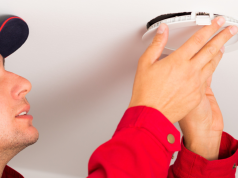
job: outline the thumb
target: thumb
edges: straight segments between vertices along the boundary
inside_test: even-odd
[[[204,82],[203,86],[202,84],[202,98],[205,97],[207,89],[208,85],[207,87],[207,82]]]
[[[207,80],[207,86],[210,87],[211,86],[212,76],[212,74]]]
[[[162,22],[156,32],[156,34],[154,37],[152,42],[146,50],[145,52],[141,57],[140,62],[148,67],[150,66],[157,61],[160,57],[168,40],[169,31],[168,28],[167,24],[163,23]]]

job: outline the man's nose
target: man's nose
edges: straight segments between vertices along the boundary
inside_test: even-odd
[[[17,75],[18,76],[15,76],[14,84],[13,84],[12,88],[12,92],[11,92],[14,99],[20,99],[24,98],[27,93],[29,93],[32,87],[31,83],[26,79],[22,77]]]

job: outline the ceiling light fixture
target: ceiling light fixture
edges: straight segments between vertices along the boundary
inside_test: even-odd
[[[145,34],[143,35],[142,40],[148,47],[151,43],[156,33],[157,29],[161,23],[166,23],[169,28],[169,36],[168,41],[163,51],[163,54],[169,55],[170,54],[184,44],[191,36],[205,25],[211,25],[211,21],[218,16],[222,16],[226,19],[226,23],[207,41],[209,41],[217,34],[228,26],[233,25],[234,25],[238,26],[238,20],[234,19],[234,18],[223,15],[210,13],[200,12],[181,12],[179,13],[163,14],[153,19],[147,23],[147,30]],[[238,48],[238,35],[234,35],[224,46],[225,46],[225,53],[231,52],[237,50]]]

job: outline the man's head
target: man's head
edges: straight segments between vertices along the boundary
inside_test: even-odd
[[[0,54],[0,155],[3,150],[7,155],[9,150],[14,154],[16,154],[23,149],[28,146],[34,143],[38,140],[39,134],[36,128],[32,125],[32,121],[31,119],[16,117],[24,108],[29,107],[29,104],[26,98],[26,94],[30,92],[31,88],[31,83],[27,79],[5,70],[4,65],[4,59]]]

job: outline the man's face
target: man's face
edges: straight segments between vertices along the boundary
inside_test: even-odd
[[[6,150],[11,149],[20,151],[26,147],[34,143],[38,140],[39,134],[36,128],[32,124],[32,119],[20,117],[15,117],[26,107],[30,105],[24,96],[31,90],[31,83],[26,79],[13,73],[9,72],[4,69],[3,62],[3,58],[0,54],[0,150]]]

